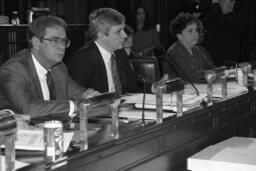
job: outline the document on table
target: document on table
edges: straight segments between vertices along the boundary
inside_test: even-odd
[[[248,92],[248,88],[237,83],[238,82],[231,81],[233,82],[227,82],[227,97],[230,98],[234,97],[243,93],[247,93]],[[221,83],[216,83],[218,84],[213,84],[213,97],[217,98],[221,98]],[[198,90],[201,96],[207,96],[207,84],[194,84],[195,86]],[[184,94],[194,94],[194,91],[189,87],[191,86],[187,85],[185,87]]]
[[[19,161],[15,160],[14,166],[14,170],[17,170],[18,169],[26,166],[30,164]],[[0,154],[1,160],[1,170],[6,170],[6,166],[5,157],[1,155]]]
[[[17,137],[15,143],[15,149],[30,150],[44,151],[44,146],[43,131],[39,130],[18,130],[17,133]],[[63,133],[64,149],[64,151],[65,153],[71,141],[73,136],[73,132],[66,132],[68,133]]]
[[[183,100],[183,111],[185,111],[192,108],[197,107],[201,104],[205,95],[201,96],[200,94],[200,96],[188,94],[183,94],[182,98]],[[164,110],[168,110],[176,112],[177,110],[176,104],[177,102],[177,97],[176,92],[171,93],[173,94],[163,94],[163,108]],[[137,94],[131,94],[122,98],[125,100],[125,103],[134,103],[136,108],[142,108],[143,102],[143,94],[141,93]],[[146,94],[145,97],[145,108],[148,109],[156,109],[156,95],[154,94]]]
[[[131,109],[127,110],[121,111],[119,113],[119,117],[129,118],[136,119],[141,119],[142,117],[142,110],[138,110]],[[156,120],[156,111],[154,110],[146,110],[144,112],[145,116],[145,120],[146,119]],[[170,116],[174,116],[177,114],[175,113],[167,112],[163,112],[163,118],[172,117]]]

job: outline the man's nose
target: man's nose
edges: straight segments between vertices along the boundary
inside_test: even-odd
[[[122,31],[122,35],[124,39],[127,38],[127,35],[123,29]]]

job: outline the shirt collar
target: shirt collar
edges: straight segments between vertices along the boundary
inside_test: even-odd
[[[111,53],[105,49],[99,44],[95,41],[95,43],[99,49],[100,53],[101,53],[104,60],[109,61],[111,57]]]
[[[42,66],[34,56],[32,53],[32,59],[34,63],[37,73],[40,79],[41,78],[45,78],[46,75],[48,71]]]

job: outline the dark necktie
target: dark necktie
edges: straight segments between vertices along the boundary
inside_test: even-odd
[[[111,57],[111,70],[114,84],[116,92],[120,97],[122,95],[122,91],[121,84],[118,71],[116,63],[116,60],[114,54],[112,54]]]
[[[56,96],[55,91],[54,82],[51,71],[48,71],[46,75],[47,77],[47,83],[49,91],[50,99],[51,100],[56,100]]]

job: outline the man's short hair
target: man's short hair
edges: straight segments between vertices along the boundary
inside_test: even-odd
[[[33,21],[33,22],[29,24],[27,34],[27,40],[29,44],[29,48],[33,48],[31,47],[33,46],[31,40],[34,36],[40,39],[44,37],[46,29],[47,28],[52,27],[57,25],[63,27],[67,32],[67,23],[62,19],[58,17],[54,16],[42,16],[37,18]]]
[[[125,16],[116,10],[109,8],[99,8],[91,13],[89,16],[89,22],[90,26],[89,29],[90,35],[93,40],[96,40],[98,32],[101,32],[105,34],[106,35],[108,35],[110,28],[113,26],[119,25],[125,23]]]

